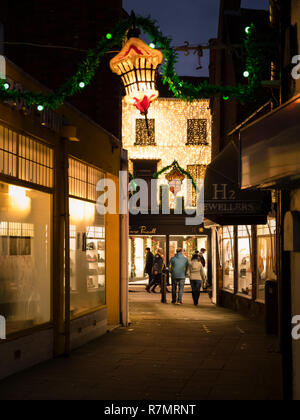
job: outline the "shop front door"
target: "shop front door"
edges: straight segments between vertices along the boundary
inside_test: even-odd
[[[190,260],[197,249],[199,252],[203,248],[207,250],[208,239],[207,236],[169,236],[169,260],[176,254],[176,249],[181,248],[185,256]]]

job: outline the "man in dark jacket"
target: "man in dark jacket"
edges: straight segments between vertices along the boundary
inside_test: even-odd
[[[151,248],[146,248],[146,262],[144,272],[144,274],[148,274],[149,279],[148,284],[145,289],[149,292],[150,290],[150,285],[152,281],[152,269],[154,260],[154,256],[150,249]]]

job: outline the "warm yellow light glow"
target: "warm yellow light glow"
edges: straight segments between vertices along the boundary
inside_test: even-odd
[[[211,162],[211,138],[212,122],[211,113],[208,100],[194,101],[190,103],[177,99],[166,99],[160,98],[154,102],[149,110],[148,115],[149,120],[154,119],[155,131],[155,146],[135,146],[136,134],[136,120],[141,118],[138,110],[130,106],[123,100],[123,122],[122,135],[123,147],[128,150],[129,155],[129,159],[161,159],[157,166],[159,170],[177,160],[180,166],[186,169],[188,165],[202,164],[207,165]],[[187,145],[187,119],[207,119],[207,146]]]
[[[92,203],[74,199],[71,198],[69,202],[70,219],[71,219],[73,223],[76,222],[84,221],[86,223],[90,223],[94,222],[95,216],[95,205]]]
[[[128,150],[129,160],[129,170],[133,173],[133,167],[132,160],[138,159],[153,160],[159,160],[158,165],[158,171],[177,160],[180,166],[186,170],[191,170],[191,165],[208,165],[211,161],[212,125],[212,120],[211,111],[209,107],[209,100],[200,100],[189,103],[178,99],[170,99],[160,98],[153,103],[149,110],[148,115],[149,120],[154,120],[154,139],[155,145],[135,145],[136,141],[136,120],[141,118],[138,110],[123,101],[123,128],[122,139],[124,149]],[[207,145],[187,145],[188,141],[188,120],[194,119],[207,120]],[[171,207],[173,206],[172,201],[175,195],[171,194],[170,197]],[[166,173],[161,176],[161,182],[166,181],[165,177]],[[204,170],[199,171],[195,171],[202,174],[201,178],[204,178]],[[184,184],[182,190],[186,190]],[[143,144],[147,144],[146,140]]]
[[[29,211],[31,207],[31,201],[29,197],[27,197],[27,192],[28,190],[24,188],[12,185],[9,185],[9,195],[11,199],[11,206],[12,206],[14,210],[25,211]]]

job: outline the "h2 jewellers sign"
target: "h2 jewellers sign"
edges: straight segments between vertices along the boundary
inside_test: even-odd
[[[226,184],[210,184],[210,191],[205,191],[205,195],[204,212],[206,215],[213,214],[249,214],[260,213],[262,209],[263,202],[255,200],[247,199],[249,194],[242,191],[238,191],[230,185]]]

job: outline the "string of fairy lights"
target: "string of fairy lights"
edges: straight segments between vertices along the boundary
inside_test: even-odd
[[[221,95],[225,101],[232,97],[238,101],[245,102],[253,99],[257,90],[261,85],[261,55],[255,41],[255,28],[252,24],[245,29],[244,44],[244,50],[246,58],[244,77],[248,80],[248,84],[239,84],[235,86],[225,86],[210,84],[206,81],[195,85],[180,79],[175,70],[177,55],[176,49],[171,46],[171,39],[163,35],[155,22],[148,17],[134,17],[134,22],[132,17],[121,21],[109,32],[101,38],[94,49],[90,49],[86,52],[86,56],[80,64],[76,73],[72,76],[59,88],[54,92],[47,94],[43,92],[23,91],[12,89],[9,82],[5,79],[0,79],[0,101],[13,101],[22,100],[30,106],[36,106],[37,110],[41,112],[46,108],[54,110],[63,104],[67,98],[73,96],[86,88],[92,81],[103,57],[117,45],[122,45],[124,38],[133,25],[143,30],[151,39],[150,47],[160,49],[163,53],[165,61],[162,67],[162,79],[164,84],[168,84],[175,98],[179,98],[186,101],[209,98],[216,95]]]
[[[148,117],[153,123],[153,132],[150,138],[156,144],[156,140],[160,139],[159,147],[172,148],[176,148],[183,144],[189,144],[187,128],[187,121],[197,121],[202,120],[205,124],[205,129],[202,135],[204,137],[197,140],[201,141],[211,143],[211,117],[209,100],[196,100],[191,103],[186,102],[176,98],[163,98],[159,97],[149,108]],[[145,132],[145,124],[140,127],[137,123],[141,117],[139,111],[123,100],[122,112],[123,128],[123,143],[126,148],[139,151],[139,158],[143,158],[143,147],[137,148],[140,144],[136,142],[138,135],[142,136]],[[151,146],[152,142],[143,145]],[[199,157],[200,156],[196,156],[196,161]],[[165,153],[166,149],[161,151]],[[157,147],[154,151],[156,154]],[[164,141],[160,141],[163,137]],[[192,148],[192,143],[189,147]]]
[[[191,179],[195,189],[196,185],[196,179],[197,177],[191,168],[198,168],[199,162],[206,167],[211,161],[212,125],[212,120],[211,111],[209,107],[209,100],[196,100],[190,103],[174,98],[159,98],[150,106],[148,117],[153,123],[153,143],[139,144],[136,141],[139,134],[139,127],[137,123],[141,117],[138,110],[123,101],[122,112],[123,128],[122,139],[122,143],[125,149],[128,150],[129,161],[130,181],[133,181],[133,160],[157,160],[157,173],[153,174],[153,178],[162,179],[164,174],[177,165],[173,165],[172,162],[177,161],[179,171],[183,174],[185,178]],[[206,122],[206,134],[203,139],[199,139],[193,143],[189,143],[188,134],[188,121],[198,121],[200,120]],[[183,186],[183,192],[187,188]],[[142,132],[141,135],[147,135]]]

